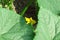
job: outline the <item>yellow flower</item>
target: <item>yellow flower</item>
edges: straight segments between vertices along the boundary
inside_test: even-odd
[[[37,22],[31,18],[33,17],[28,18],[26,16],[25,19],[28,25],[30,23],[33,25]]]

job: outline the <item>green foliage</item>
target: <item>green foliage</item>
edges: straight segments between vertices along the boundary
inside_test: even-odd
[[[15,13],[14,11],[11,11],[10,9],[8,10],[8,9],[0,8],[0,40],[60,40],[60,0],[37,0],[38,3],[38,5],[40,9],[39,9],[39,12],[38,12],[38,24],[37,24],[37,28],[34,31],[33,28],[31,24],[26,24],[24,17],[22,16],[28,8],[27,6],[26,9],[25,9],[21,12],[23,14],[19,15]],[[12,2],[13,2],[13,0],[11,0],[9,1],[9,0],[0,0],[0,7],[1,5],[4,6],[6,8],[4,5],[8,5],[9,8],[12,7]],[[4,3],[2,4],[2,3]],[[3,4],[5,4],[3,5]],[[10,5],[10,6],[9,6]],[[35,33],[34,33],[35,32]]]
[[[55,13],[53,14],[58,14],[60,11],[60,0],[38,0],[39,6],[41,6],[46,9],[51,11]]]
[[[9,11],[5,10],[7,9],[0,8],[0,40],[32,40],[34,36],[33,29],[31,25],[27,25],[25,22],[24,18],[21,16],[12,11],[7,10]]]
[[[6,8],[12,10],[13,8],[12,9],[12,4],[14,0],[0,0],[0,5],[4,8]]]
[[[36,35],[34,39],[35,40],[60,40],[60,16],[56,14],[59,14],[60,8],[60,4],[59,6],[60,2],[59,0],[38,0],[38,4],[40,8],[38,16],[38,20],[39,19],[37,27],[35,31]]]
[[[39,14],[38,17],[39,19],[36,31],[36,36],[34,40],[41,40],[39,39],[44,40],[52,40],[54,37],[56,33],[55,32],[55,28],[57,24],[58,20],[58,17],[52,13],[52,12],[45,9],[44,8],[40,8]],[[57,31],[57,30],[56,29],[56,31]],[[59,29],[59,31],[60,31],[60,30]]]

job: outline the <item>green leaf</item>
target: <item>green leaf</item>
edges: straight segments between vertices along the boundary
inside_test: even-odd
[[[42,6],[44,8],[53,12],[55,13],[53,14],[58,14],[59,13],[60,15],[60,0],[38,0],[38,3],[40,7]]]
[[[12,11],[6,9],[0,8],[0,40],[33,40],[34,35],[32,26],[31,25],[27,25],[25,22],[24,18],[21,16]]]
[[[36,31],[36,35],[34,40],[41,40],[39,39],[44,40],[60,40],[60,5],[60,0],[38,0],[38,4],[41,9],[39,10],[38,19],[39,19]],[[58,14],[59,16],[58,16],[54,14]],[[57,35],[58,33],[59,35]]]
[[[36,35],[34,39],[35,40],[52,40],[54,37],[56,33],[54,32],[56,32],[55,28],[59,18],[57,17],[59,16],[52,14],[54,13],[50,11],[45,9],[42,7],[41,7],[39,11],[38,18],[39,19],[37,27],[35,33],[36,31]]]

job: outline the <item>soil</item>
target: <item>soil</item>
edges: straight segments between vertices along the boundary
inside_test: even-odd
[[[36,22],[36,24],[34,24],[35,27],[38,22],[38,16],[37,18],[38,12],[38,5],[36,5],[35,1],[33,2],[32,3],[28,8],[24,15],[24,17],[28,17],[28,18],[32,17]],[[22,1],[24,0],[15,0],[13,3],[13,4],[15,7],[16,12],[19,14],[24,8],[24,7],[28,5],[29,1],[27,0]]]

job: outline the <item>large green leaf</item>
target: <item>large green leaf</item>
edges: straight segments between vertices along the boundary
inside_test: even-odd
[[[6,9],[0,8],[0,40],[32,40],[34,35],[33,30],[31,25],[27,25],[25,22],[24,18],[21,16],[12,11],[10,11]]]
[[[51,11],[58,14],[59,12],[60,14],[60,0],[38,0],[38,3],[41,8],[42,5],[42,7]]]
[[[36,35],[34,40],[56,40],[60,40],[60,20],[60,16],[54,15],[56,14],[60,15],[60,0],[38,0],[38,4],[40,8],[38,16],[39,21],[38,19],[38,23],[36,31]],[[58,33],[59,35],[57,35]],[[53,38],[54,38],[55,39],[53,39]],[[56,39],[56,38],[57,38],[58,39]]]
[[[56,25],[59,19],[58,16],[53,14],[54,13],[50,11],[45,9],[42,7],[41,7],[39,11],[38,18],[39,19],[38,22],[37,28],[35,32],[36,32],[36,35],[34,40],[52,40],[57,32],[56,33],[57,29],[56,31]],[[60,31],[60,30],[59,29],[59,31]]]

